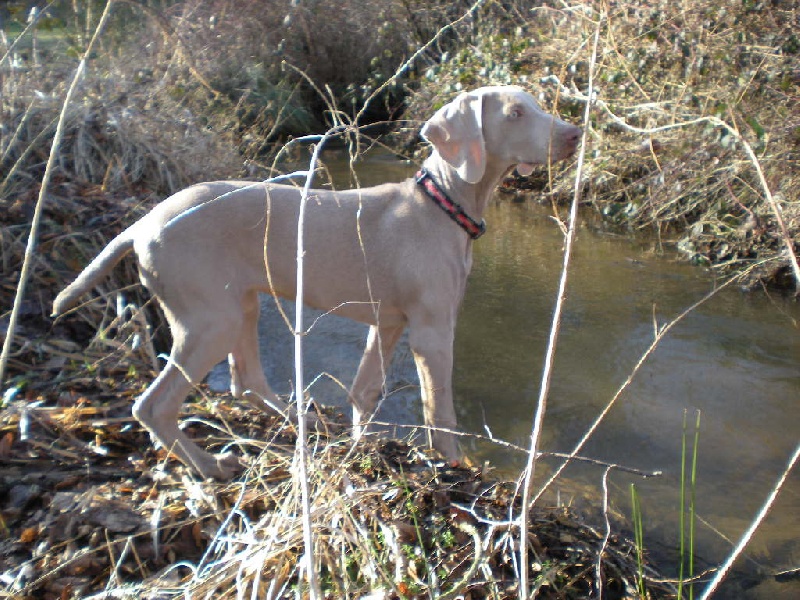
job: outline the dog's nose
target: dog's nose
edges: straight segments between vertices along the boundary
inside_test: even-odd
[[[576,126],[570,125],[565,137],[565,138],[570,144],[577,145],[581,138],[582,133],[582,129]]]

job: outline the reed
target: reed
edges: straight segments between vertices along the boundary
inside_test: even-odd
[[[643,599],[647,598],[644,573],[644,547],[643,520],[640,499],[634,483],[630,484],[632,520],[634,532],[635,555],[637,570],[636,584],[639,597]]]
[[[688,596],[690,600],[694,598],[694,578],[695,534],[696,513],[697,463],[700,427],[700,410],[696,411],[696,415],[691,446],[691,457],[687,452],[687,442],[690,434],[687,423],[688,411],[685,409],[683,417],[681,452],[681,469],[679,523],[679,572],[677,596],[678,600],[683,598],[684,587],[688,585]]]

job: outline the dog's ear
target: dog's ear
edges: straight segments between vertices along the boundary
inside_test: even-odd
[[[482,109],[483,99],[482,94],[475,92],[461,94],[455,99],[441,108],[426,122],[421,131],[423,138],[432,144],[441,157],[449,164],[454,167],[462,178],[469,183],[477,183],[483,177],[486,166],[486,158],[482,125]]]

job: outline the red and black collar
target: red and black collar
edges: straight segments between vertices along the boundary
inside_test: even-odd
[[[469,216],[459,204],[451,200],[447,195],[434,180],[430,173],[426,169],[422,168],[415,175],[416,181],[423,189],[426,193],[438,206],[444,210],[446,214],[462,228],[466,231],[473,240],[477,239],[485,232],[486,226],[485,221],[477,222]]]

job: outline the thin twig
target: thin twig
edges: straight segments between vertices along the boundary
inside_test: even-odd
[[[603,556],[606,550],[611,533],[611,526],[609,518],[609,503],[608,478],[613,466],[609,466],[603,473],[602,482],[603,495],[602,498],[603,512],[605,527],[605,532],[601,546],[598,552],[597,561],[595,566],[596,572],[595,580],[597,599],[602,600],[603,591],[602,564]]]
[[[670,322],[658,330],[653,341],[640,358],[626,379],[580,440],[573,449],[569,456],[577,455],[583,448],[608,413],[631,383],[641,368],[670,330],[687,316],[730,284],[739,279],[738,275],[730,278],[721,285],[711,291],[686,309]],[[544,493],[560,475],[572,459],[568,457],[556,470],[542,487],[534,498],[533,503],[539,500]]]
[[[222,92],[218,91],[205,77],[196,66],[191,53],[186,50],[185,44],[179,34],[172,26],[167,18],[160,12],[154,8],[149,6],[144,3],[131,0],[117,0],[132,6],[150,16],[157,24],[164,34],[172,44],[175,53],[179,55],[186,63],[187,67],[190,72],[204,88],[213,94],[215,99],[224,99],[229,106],[231,103]]]
[[[456,522],[455,526],[471,536],[473,540],[474,553],[470,566],[463,574],[459,581],[454,584],[448,592],[438,595],[438,600],[450,600],[460,596],[467,587],[483,561],[483,552],[482,541],[479,530],[471,524],[463,522]]]
[[[298,433],[297,444],[299,468],[299,479],[301,490],[303,526],[303,534],[305,549],[305,563],[311,598],[316,600],[322,597],[315,566],[314,539],[311,519],[310,496],[308,477],[308,464],[309,452],[306,442],[306,426],[305,419],[307,411],[303,373],[303,355],[302,342],[305,332],[303,325],[304,291],[304,259],[305,255],[304,238],[305,211],[309,194],[320,152],[327,140],[341,131],[342,127],[335,127],[327,132],[314,148],[301,194],[297,227],[297,252],[295,314],[294,336],[295,340],[295,389],[298,423]]]
[[[568,278],[569,268],[576,230],[577,210],[580,198],[583,167],[590,120],[591,102],[587,102],[584,117],[583,133],[577,163],[574,194],[570,211],[569,225],[565,240],[562,269],[542,376],[539,399],[533,425],[527,463],[524,471],[523,497],[520,518],[520,597],[527,600],[529,596],[528,573],[528,513],[533,504],[530,499],[539,444],[549,390],[556,347],[559,334]],[[605,18],[601,15],[596,26],[589,72],[588,90],[589,98],[593,96],[593,78],[601,26]]]
[[[405,424],[375,419],[369,422],[375,425],[385,427],[394,427],[402,429],[437,431],[464,438],[468,438],[489,444],[493,444],[509,450],[528,454],[528,449],[518,445],[501,439],[479,434],[435,426],[431,426],[420,424]],[[636,475],[643,478],[660,477],[664,473],[660,470],[645,470],[600,460],[595,458],[559,452],[546,451],[537,453],[537,460],[541,458],[563,458],[605,468],[612,467],[616,470]]]
[[[739,543],[727,559],[720,568],[700,598],[700,600],[706,600],[712,596],[718,586],[723,580],[734,563],[751,539],[756,530],[767,515],[789,474],[794,467],[800,457],[800,445],[798,445],[795,450],[786,467],[767,498],[763,506],[749,527],[743,535]]]
[[[33,17],[25,28],[14,40],[8,47],[5,54],[0,59],[0,67],[3,65],[16,48],[17,44],[23,40],[29,31],[36,27],[39,21],[46,15],[49,10],[57,0],[52,0],[43,8],[35,12]]]
[[[757,175],[763,194],[769,205],[781,233],[781,238],[786,250],[794,275],[796,292],[800,294],[800,265],[794,247],[794,243],[783,218],[782,209],[774,197],[767,182],[759,160],[749,143],[734,126],[716,116],[704,116],[689,120],[651,128],[642,128],[631,125],[623,118],[615,114],[604,101],[591,95],[583,95],[577,90],[571,90],[562,84],[556,75],[550,75],[542,82],[555,82],[559,87],[561,95],[573,99],[591,104],[593,102],[609,116],[611,120],[625,130],[634,133],[644,135],[652,135],[660,132],[700,125],[711,125],[724,130],[740,142]]]
[[[381,94],[381,92],[394,82],[399,77],[426,51],[437,42],[442,35],[446,32],[473,15],[488,0],[477,0],[465,12],[462,16],[439,29],[430,40],[420,47],[404,62],[400,65],[392,76],[388,78],[382,85],[375,89],[365,101],[364,104],[355,117],[354,122],[358,123],[367,110],[371,102]]]

